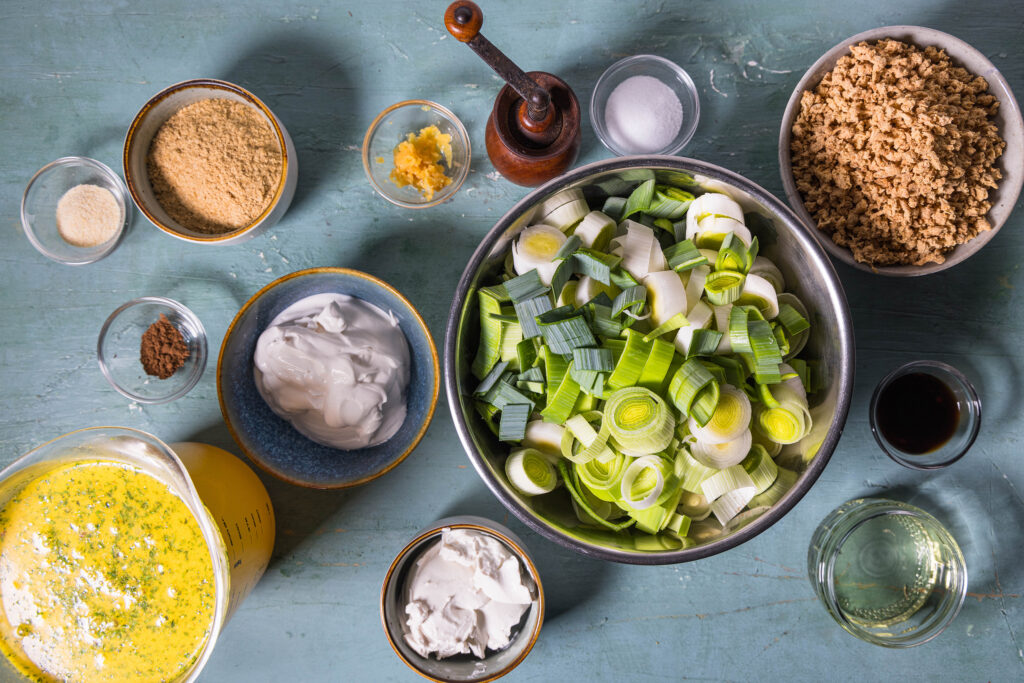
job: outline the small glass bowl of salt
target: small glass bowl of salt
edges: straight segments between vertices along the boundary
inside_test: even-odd
[[[604,72],[595,85],[590,102],[590,116],[593,129],[604,146],[617,156],[658,154],[663,155],[675,155],[692,139],[699,120],[699,101],[696,87],[688,73],[676,64],[659,56],[642,54],[629,57],[616,62]]]
[[[88,158],[71,156],[58,159],[39,170],[28,183],[21,202],[21,222],[27,238],[40,253],[53,260],[68,265],[82,265],[95,262],[113,252],[131,221],[131,201],[122,178],[103,163]]]

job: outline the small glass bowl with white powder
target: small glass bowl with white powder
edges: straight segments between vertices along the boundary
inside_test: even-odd
[[[423,529],[400,551],[386,574],[381,591],[381,616],[387,638],[397,655],[416,672],[432,681],[470,683],[493,680],[509,673],[527,656],[536,641],[543,622],[545,606],[544,594],[537,568],[524,544],[507,528],[490,520],[473,515],[444,518]]]
[[[617,156],[642,155],[674,155],[681,151],[694,135],[699,119],[699,100],[694,82],[686,71],[674,63],[659,56],[642,54],[629,57],[616,62],[604,72],[595,85],[590,102],[590,116],[593,129],[604,146]]]
[[[124,181],[107,166],[95,160],[83,157],[64,157],[46,165],[33,176],[24,193],[21,205],[21,220],[26,236],[38,251],[52,260],[69,265],[82,265],[95,262],[112,252],[119,243],[131,220],[131,203]]]

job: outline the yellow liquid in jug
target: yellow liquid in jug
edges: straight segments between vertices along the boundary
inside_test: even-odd
[[[57,466],[30,481],[0,508],[0,649],[21,670],[35,680],[73,680],[82,682],[175,680],[191,666],[211,635],[215,606],[214,570],[208,547],[192,511],[163,482],[133,466],[112,461],[82,460]]]

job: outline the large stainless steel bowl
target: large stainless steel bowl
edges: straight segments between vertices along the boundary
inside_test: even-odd
[[[761,187],[723,168],[691,159],[665,156],[640,156],[597,162],[573,171],[542,186],[521,200],[490,229],[470,260],[460,280],[449,315],[445,344],[445,379],[448,398],[458,434],[473,465],[493,493],[522,522],[550,540],[588,556],[634,564],[663,564],[690,561],[713,555],[743,543],[773,525],[795,505],[820,475],[838,442],[848,413],[853,384],[854,352],[852,326],[846,298],[832,266],[821,247],[789,209]],[[515,236],[530,224],[537,206],[556,191],[579,186],[594,206],[609,193],[623,195],[652,174],[661,182],[696,185],[703,189],[727,192],[743,206],[750,229],[758,236],[762,254],[772,259],[786,277],[787,289],[797,294],[810,310],[812,334],[803,356],[818,359],[825,371],[825,388],[810,398],[815,427],[807,438],[820,445],[792,489],[769,510],[749,524],[697,546],[679,550],[649,551],[637,550],[627,536],[592,530],[578,522],[565,496],[523,497],[508,485],[503,466],[509,447],[497,441],[474,410],[471,395],[478,382],[471,374],[470,365],[478,343],[477,289],[496,280]]]

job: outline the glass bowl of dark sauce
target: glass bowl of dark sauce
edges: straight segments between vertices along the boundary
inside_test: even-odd
[[[970,449],[981,427],[981,402],[971,382],[956,368],[938,361],[914,361],[898,367],[881,380],[872,397],[869,412],[871,430],[876,440],[887,455],[898,463],[912,469],[929,470],[945,467],[959,459]]]

